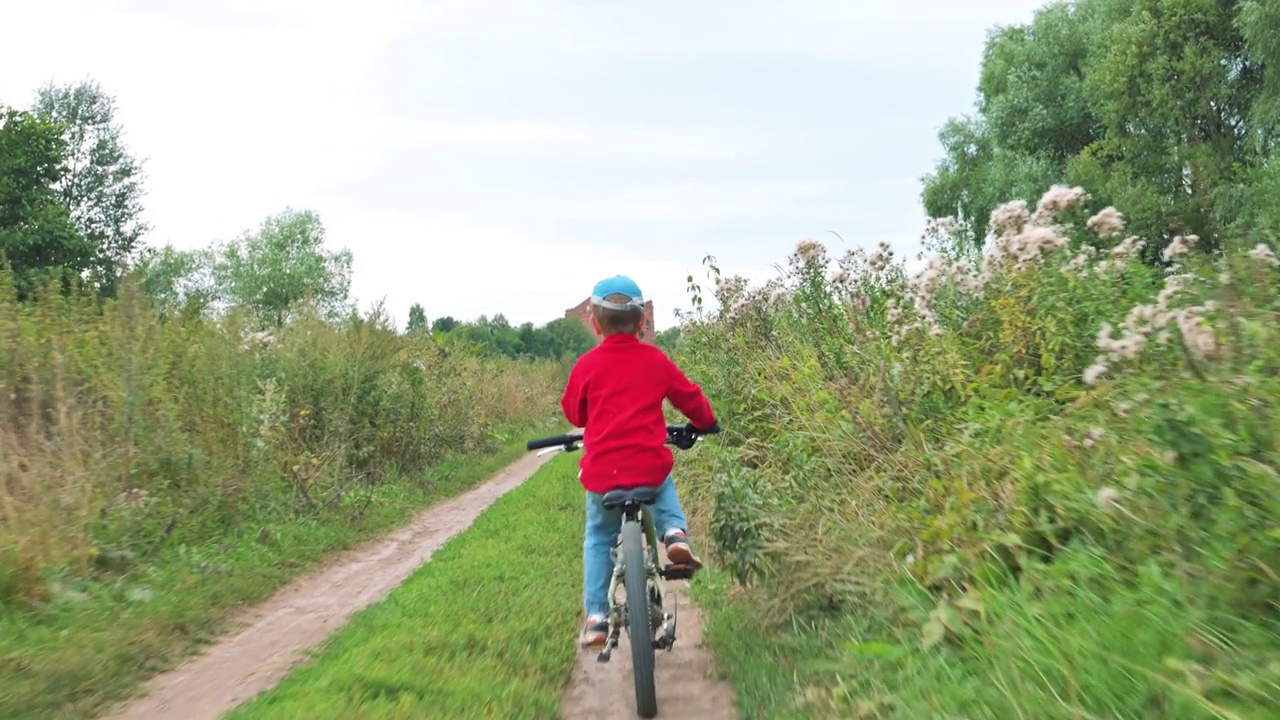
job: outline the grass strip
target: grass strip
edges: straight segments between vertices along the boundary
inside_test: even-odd
[[[57,579],[58,594],[32,611],[0,613],[0,718],[23,720],[94,717],[113,703],[132,695],[149,676],[173,667],[225,631],[228,612],[263,599],[331,555],[400,525],[425,507],[457,495],[496,473],[524,453],[523,438],[483,455],[457,455],[416,480],[392,477],[377,489],[367,509],[357,522],[339,514],[304,520],[283,520],[270,526],[269,536],[256,526],[198,547],[185,546],[168,549],[147,564],[124,573],[92,579]]]
[[[328,640],[315,659],[291,673],[280,685],[227,715],[230,720],[269,720],[277,718],[469,718],[559,718],[561,692],[571,675],[576,649],[572,640],[579,614],[581,573],[582,491],[576,479],[575,457],[560,457],[540,469],[533,477],[495,502],[472,526],[442,546],[430,560],[384,600],[360,612]]]

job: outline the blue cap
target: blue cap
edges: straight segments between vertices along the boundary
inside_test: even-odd
[[[629,277],[619,275],[599,281],[592,290],[591,304],[609,309],[624,311],[638,309],[643,309],[644,300],[638,285]],[[628,302],[622,303],[606,301],[605,298],[612,295],[622,295],[629,298]]]

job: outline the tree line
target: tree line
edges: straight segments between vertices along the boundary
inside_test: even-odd
[[[196,250],[144,245],[143,237],[151,228],[143,221],[144,165],[126,146],[123,129],[115,120],[115,100],[97,82],[88,81],[64,85],[50,84],[38,89],[29,108],[0,107],[0,267],[7,268],[14,295],[25,302],[51,286],[61,291],[85,287],[105,298],[114,295],[123,279],[132,278],[166,318],[217,315],[235,307],[262,330],[276,329],[288,320],[290,312],[304,301],[336,321],[355,311],[350,296],[352,252],[326,248],[325,228],[317,212],[288,208],[263,220],[259,226],[228,241],[216,241]],[[547,358],[575,357],[596,344],[593,335],[579,321],[560,318],[538,327],[529,322],[513,327],[502,314],[466,322],[443,316],[428,325],[423,307],[416,303],[410,310],[405,333],[425,333],[473,345],[482,353],[497,356]]]
[[[514,358],[525,357],[555,359],[576,358],[596,345],[596,338],[583,322],[575,318],[558,318],[538,327],[529,321],[514,327],[502,313],[490,317],[483,315],[473,321],[460,321],[450,316],[444,316],[428,322],[425,310],[419,303],[410,307],[407,331],[411,333],[427,333],[443,338],[457,339],[479,348],[484,354]],[[671,327],[655,335],[655,343],[669,353],[675,349],[680,340],[680,327]]]

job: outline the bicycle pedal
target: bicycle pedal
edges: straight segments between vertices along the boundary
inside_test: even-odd
[[[659,573],[664,579],[671,580],[685,580],[690,579],[696,574],[696,569],[688,565],[678,565],[668,563]]]

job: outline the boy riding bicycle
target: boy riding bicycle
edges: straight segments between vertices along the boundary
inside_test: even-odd
[[[638,334],[644,319],[642,294],[632,279],[618,275],[598,282],[591,296],[591,324],[604,342],[577,359],[560,402],[567,421],[585,430],[579,478],[586,492],[586,518],[584,548],[584,642],[590,648],[599,649],[606,642],[609,581],[613,568],[609,555],[621,528],[621,513],[604,509],[602,495],[610,490],[642,486],[658,488],[658,495],[650,510],[670,563],[696,569],[703,565],[688,545],[687,524],[670,475],[674,459],[665,444],[668,435],[661,402],[667,398],[699,431],[715,428],[718,422],[705,395],[658,347],[639,342]]]

